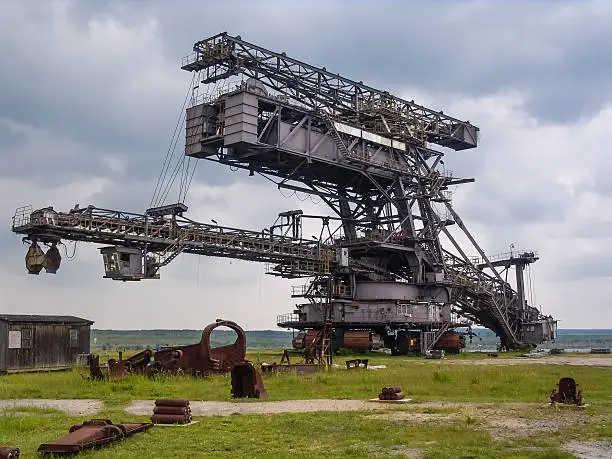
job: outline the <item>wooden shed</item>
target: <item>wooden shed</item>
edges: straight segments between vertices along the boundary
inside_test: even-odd
[[[90,354],[90,328],[94,322],[86,319],[70,316],[20,315],[0,314],[0,373],[13,372],[63,369],[72,367],[76,362],[78,354]]]

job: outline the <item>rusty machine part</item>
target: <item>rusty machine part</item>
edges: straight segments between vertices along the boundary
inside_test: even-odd
[[[159,414],[163,415],[167,414],[178,415],[186,415],[191,413],[190,407],[172,406],[155,406],[153,412],[155,414]]]
[[[115,359],[109,359],[108,362],[109,375],[110,379],[114,380],[118,380],[127,377],[130,372],[130,366],[129,362],[123,361],[124,360],[118,361]]]
[[[124,360],[130,363],[130,372],[143,372],[150,362],[153,355],[153,351],[148,349],[136,354]]]
[[[109,359],[108,364],[110,378],[116,380],[125,378],[131,373],[148,373],[147,368],[153,355],[153,351],[147,349],[136,354],[126,359],[121,360]]]
[[[179,349],[168,349],[156,352],[153,356],[154,362],[147,369],[146,373],[150,376],[157,372],[167,372],[176,373],[182,371],[181,364],[183,357],[183,351]]]
[[[62,437],[49,443],[41,444],[38,449],[39,452],[53,454],[57,453],[70,454],[74,454],[86,449],[95,447],[107,444],[125,437],[130,437],[136,433],[148,430],[154,424],[148,423],[135,423],[113,424],[110,420],[100,419],[95,419],[83,422],[81,425],[73,425],[69,430],[69,434]]]
[[[353,330],[344,332],[343,347],[360,351],[370,351],[372,348],[372,342],[370,336],[370,332],[367,330]]]
[[[401,400],[404,398],[404,394],[399,386],[395,386],[393,387],[383,387],[381,392],[379,395],[379,400]]]
[[[187,407],[191,406],[189,400],[183,399],[160,398],[155,401],[155,406],[159,407],[159,406],[182,407]]]
[[[303,350],[304,348],[304,343],[305,333],[299,333],[292,339],[292,343],[293,349],[298,350]]]
[[[20,452],[19,448],[7,447],[0,447],[0,459],[18,459],[20,456]]]
[[[348,330],[344,332],[342,340],[336,345],[347,349],[351,349],[364,352],[381,349],[384,345],[383,340],[380,334],[371,332],[367,330]],[[315,345],[318,335],[318,330],[307,330],[309,331],[298,333],[292,340],[292,345],[294,350],[305,350]]]
[[[89,367],[90,372],[90,376],[92,380],[104,380],[104,375],[100,366],[99,361],[99,355],[89,354],[87,357],[87,363]]]
[[[572,377],[564,377],[559,380],[558,389],[553,389],[550,396],[551,403],[574,404],[578,406],[582,406],[582,391],[577,389],[578,385]]]
[[[173,362],[173,365],[185,372],[194,374],[211,372],[218,373],[227,373],[237,364],[245,361],[246,351],[246,336],[243,329],[233,321],[217,319],[216,322],[205,327],[200,343],[168,349],[156,352],[154,356],[155,362],[159,361],[163,369],[167,369],[166,362]],[[238,336],[233,344],[212,348],[210,344],[210,337],[213,330],[222,326],[227,327],[235,331]],[[180,358],[176,358],[176,350],[181,352]]]
[[[315,344],[317,340],[319,335],[319,331],[317,330],[308,330],[304,333],[303,342],[303,349],[308,350],[306,349],[311,349]]]
[[[232,397],[237,398],[247,397],[250,398],[268,398],[261,376],[250,361],[245,361],[234,366],[231,371],[231,389]]]
[[[190,405],[188,400],[180,399],[170,399],[166,398],[162,399],[156,399],[151,422],[155,424],[185,424],[190,423],[192,419]]]
[[[436,343],[433,348],[435,350],[441,350],[452,353],[459,353],[461,349],[465,348],[465,334],[452,330],[448,330],[443,333]]]

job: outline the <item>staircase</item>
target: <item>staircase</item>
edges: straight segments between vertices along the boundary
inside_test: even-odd
[[[421,353],[424,354],[429,351],[431,351],[442,335],[447,331],[449,327],[449,323],[445,322],[441,328],[434,332],[422,332],[421,337],[420,343]]]
[[[503,282],[485,273],[472,264],[445,251],[446,261],[446,276],[453,284],[453,295],[458,303],[470,314],[476,317],[486,326],[496,332],[504,344],[511,347],[515,347],[521,344],[519,328],[519,315],[518,294],[508,286],[504,286]]]
[[[185,238],[182,232],[179,232],[179,235],[175,241],[170,245],[160,254],[158,263],[155,265],[158,269],[167,265],[173,260],[189,245],[185,243]]]
[[[323,111],[319,111],[318,114],[323,120],[328,130],[328,132],[331,136],[336,146],[343,157],[347,158],[351,155],[343,140],[336,128],[335,129],[334,123],[329,114]]]
[[[442,188],[446,182],[446,177],[433,169],[429,175],[430,180],[429,195],[432,197],[437,197]]]

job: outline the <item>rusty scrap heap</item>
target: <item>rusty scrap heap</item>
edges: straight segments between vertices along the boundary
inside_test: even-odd
[[[127,377],[130,373],[141,374],[152,377],[159,373],[178,373],[199,376],[214,373],[226,373],[231,372],[232,380],[231,394],[235,397],[267,398],[267,394],[260,374],[250,362],[246,360],[246,335],[241,327],[233,321],[219,319],[204,328],[200,342],[192,345],[178,346],[158,351],[145,350],[128,358],[120,360],[108,359],[108,377],[113,380],[118,380]],[[237,337],[234,343],[212,348],[210,341],[212,331],[219,327],[228,327],[236,333]],[[88,361],[91,380],[103,380],[105,376],[99,363],[99,356],[89,354]],[[159,415],[173,415],[182,413],[163,413],[160,410]]]

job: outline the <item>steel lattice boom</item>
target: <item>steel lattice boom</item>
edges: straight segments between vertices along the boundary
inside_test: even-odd
[[[215,94],[198,97],[193,87],[193,103],[186,110],[185,155],[242,169],[274,181],[277,187],[317,195],[334,214],[319,216],[327,236],[315,241],[302,237],[302,219],[311,218],[300,211],[282,212],[274,225],[263,231],[242,230],[194,222],[183,216],[187,206],[179,204],[153,208],[139,215],[90,207],[59,214],[50,208],[38,210],[22,209],[15,216],[12,230],[32,242],[29,267],[36,271],[53,264],[37,245],[38,241],[53,246],[63,240],[87,241],[111,245],[102,249],[108,278],[126,280],[157,278],[159,270],[182,252],[210,256],[227,257],[270,263],[269,273],[289,278],[310,277],[310,282],[294,290],[293,297],[308,300],[291,314],[279,316],[278,325],[324,333],[302,339],[330,348],[332,343],[356,343],[371,348],[381,344],[399,353],[415,349],[425,352],[454,337],[452,328],[478,323],[495,331],[503,346],[514,348],[555,338],[556,320],[544,316],[524,299],[523,270],[538,257],[517,253],[503,259],[490,260],[476,242],[451,204],[450,186],[474,181],[454,176],[442,167],[444,152],[433,148],[437,146],[463,151],[477,146],[478,128],[466,122],[299,61],[223,33],[195,43],[193,54],[184,59],[182,69],[193,72],[206,89],[227,79],[227,85]],[[461,246],[452,231],[455,227],[470,241],[470,247]],[[512,267],[516,272],[516,287],[512,287],[503,276]],[[467,255],[476,252],[478,261]]]
[[[324,108],[331,109],[344,120],[358,126],[364,122],[380,120],[374,131],[400,140],[420,143],[426,141],[458,150],[476,147],[478,128],[470,124],[395,96],[341,76],[289,57],[284,53],[276,53],[227,34],[222,33],[195,43],[192,54],[184,58],[182,69],[190,71],[204,71],[203,83],[215,82],[240,73],[257,79],[270,88],[313,110]]]

